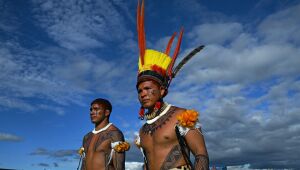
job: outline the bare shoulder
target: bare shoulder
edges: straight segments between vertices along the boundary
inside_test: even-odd
[[[118,127],[113,124],[108,128],[108,129],[112,131],[119,131],[121,134],[122,132]]]
[[[108,132],[113,142],[114,141],[122,141],[124,140],[124,136],[122,132],[119,128],[114,125],[112,125],[108,128]]]
[[[177,115],[178,115],[186,110],[187,109],[175,106],[172,106],[169,110],[167,114],[167,117],[169,118],[167,118],[169,122],[165,122],[164,120],[164,123],[168,124],[172,124],[172,125],[177,123]]]
[[[171,106],[175,108],[175,114],[178,114],[183,112],[187,110],[187,109],[175,106]]]
[[[87,138],[92,135],[92,132],[89,132],[85,134],[84,137],[85,138]]]
[[[174,108],[174,113],[175,117],[180,114],[186,111],[187,109],[175,106],[172,106],[173,110]]]
[[[88,132],[90,133],[85,134],[83,138],[83,142],[84,142],[90,138],[91,136],[92,138],[92,132]]]

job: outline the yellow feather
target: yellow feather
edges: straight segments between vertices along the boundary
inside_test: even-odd
[[[164,53],[155,50],[149,49],[148,48],[145,52],[144,59],[144,65],[142,65],[140,59],[139,60],[139,72],[145,71],[147,70],[151,70],[151,66],[156,65],[166,70],[171,62],[171,57],[170,57]]]

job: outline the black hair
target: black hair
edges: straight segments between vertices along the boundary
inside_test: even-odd
[[[112,106],[110,102],[106,99],[100,98],[98,98],[96,99],[91,102],[91,106],[96,103],[99,104],[104,105],[105,109],[110,111],[111,114],[112,110]]]

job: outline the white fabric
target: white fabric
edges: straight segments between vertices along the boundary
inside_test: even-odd
[[[140,145],[140,137],[138,133],[136,140],[135,138],[135,142],[139,147]]]
[[[135,140],[136,145],[140,146],[140,136],[138,134],[137,137]],[[140,150],[144,158],[144,159],[146,162],[147,164],[147,161],[143,151],[143,149],[144,148],[140,147]]]
[[[184,136],[182,137],[186,136],[186,134],[192,129],[187,127],[179,126],[181,125],[176,125],[178,128],[181,136]],[[194,128],[191,128],[194,129],[199,129],[201,126],[202,125],[198,122],[196,122],[196,124]],[[201,131],[200,133],[202,134]]]
[[[107,165],[107,167],[110,163],[112,159],[114,152],[115,152],[114,147],[120,144],[122,141],[115,141],[117,142],[112,142],[111,145],[111,151]]]
[[[108,124],[104,127],[98,130],[95,130],[95,128],[92,132],[93,134],[97,134],[108,129],[112,124],[113,123],[110,123]]]

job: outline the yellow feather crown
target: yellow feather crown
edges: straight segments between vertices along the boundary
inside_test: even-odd
[[[143,66],[139,57],[139,65],[138,63],[139,69],[139,73],[140,73],[147,70],[155,71],[159,71],[156,69],[160,69],[165,73],[168,67],[172,60],[171,57],[170,57],[164,53],[154,50],[150,49],[146,49],[145,52],[144,58],[144,62]]]

